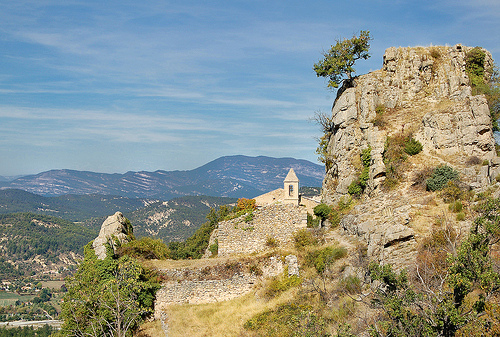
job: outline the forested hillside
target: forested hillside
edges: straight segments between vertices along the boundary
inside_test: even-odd
[[[62,274],[82,256],[84,245],[96,237],[96,231],[60,218],[29,213],[16,213],[12,214],[0,215],[0,279],[8,279],[22,276],[26,276],[44,272],[56,275]]]
[[[235,203],[236,199],[232,198],[199,196],[187,196],[185,197],[176,198],[166,202],[157,202],[130,213],[125,213],[126,217],[130,220],[134,228],[134,233],[137,237],[150,236],[162,239],[166,243],[173,241],[181,241],[193,235],[200,226],[207,221],[206,217],[212,208],[216,209],[222,205]]]
[[[133,211],[146,205],[151,201],[144,199],[129,198],[120,196],[91,194],[92,195],[64,195],[56,197],[47,197],[16,189],[8,189],[4,190],[0,190],[0,213],[7,213],[28,212],[47,215],[51,215],[72,221],[80,221],[95,217],[102,217],[112,214],[117,211],[128,212]]]

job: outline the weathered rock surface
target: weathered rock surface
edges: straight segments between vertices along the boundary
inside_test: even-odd
[[[123,244],[129,241],[129,231],[131,230],[127,225],[127,220],[121,212],[116,212],[115,214],[110,216],[104,221],[102,225],[98,236],[93,242],[93,247],[95,252],[99,259],[105,259],[107,254],[106,251],[106,243],[110,242],[109,243],[114,251],[117,247],[116,246],[117,243]]]
[[[492,160],[496,158],[495,145],[488,106],[485,97],[481,95],[473,96],[465,68],[465,57],[469,47],[458,45],[453,47],[405,48],[390,48],[385,51],[383,69],[355,78],[354,87],[342,90],[332,109],[332,123],[333,129],[327,149],[327,159],[331,164],[326,174],[323,185],[323,200],[329,203],[337,202],[342,195],[346,195],[349,184],[359,175],[359,154],[363,149],[371,147],[370,177],[366,191],[368,195],[376,194],[384,180],[386,170],[383,160],[384,145],[387,137],[403,132],[412,132],[414,137],[422,143],[425,154],[443,157],[450,156],[463,157],[476,156],[483,160]],[[466,179],[477,182],[474,187],[486,187],[499,172],[495,165],[486,177],[477,177],[485,173],[465,172]],[[374,124],[377,107],[384,107],[387,124],[383,130]],[[486,51],[485,68],[487,69],[493,65],[491,54]]]
[[[342,221],[341,226],[345,233],[356,236],[367,244],[369,258],[399,266],[408,265],[414,259],[418,235],[414,231],[411,215],[411,210],[422,206],[410,194],[413,172],[443,164],[451,166],[460,172],[460,180],[472,189],[481,190],[490,185],[500,173],[500,160],[496,155],[490,112],[484,95],[473,95],[466,71],[466,53],[472,48],[459,45],[451,47],[390,48],[386,50],[382,69],[357,77],[352,87],[341,89],[332,110],[332,128],[327,148],[327,170],[323,184],[323,201],[332,205],[348,194],[348,187],[359,175],[362,169],[360,155],[363,149],[371,148],[371,160],[369,170],[369,179],[362,199]],[[405,172],[400,172],[403,180],[395,192],[382,192],[382,185],[386,179],[387,169],[384,162],[384,152],[387,138],[409,133],[423,145],[423,151],[408,162]],[[485,70],[492,68],[493,61],[489,52],[485,51]],[[482,164],[474,165],[466,164],[467,159],[473,157]]]
[[[391,264],[396,268],[407,265],[413,262],[416,254],[416,244],[415,231],[410,226],[410,222],[411,218],[410,213],[412,206],[408,203],[409,199],[404,197],[398,192],[394,192],[387,196],[371,198],[369,202],[359,204],[355,206],[351,212],[342,219],[341,226],[346,234],[353,235],[359,238],[367,244],[367,255],[370,259],[386,263]]]

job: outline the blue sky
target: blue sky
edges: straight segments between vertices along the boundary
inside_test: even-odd
[[[390,1],[271,1],[188,1],[101,1],[1,0],[0,5],[0,175],[10,176],[63,168],[101,172],[113,172],[193,169],[221,156],[239,154],[254,156],[292,157],[316,161],[315,149],[320,130],[310,119],[316,111],[329,112],[335,95],[326,89],[326,81],[315,76],[312,66],[337,38],[350,37],[361,30],[370,30],[373,37],[370,60],[358,62],[357,74],[381,68],[384,50],[391,46],[466,45],[486,47],[500,61],[500,0]]]

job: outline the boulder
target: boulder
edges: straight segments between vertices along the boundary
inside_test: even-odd
[[[106,244],[109,243],[115,253],[119,245],[129,242],[132,230],[128,221],[121,212],[116,212],[115,214],[108,217],[102,224],[98,237],[93,242],[93,248],[98,258],[102,260],[106,258],[107,253]]]

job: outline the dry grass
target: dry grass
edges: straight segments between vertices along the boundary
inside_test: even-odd
[[[134,335],[134,337],[153,337],[164,336],[164,333],[161,327],[161,325],[160,321],[154,320],[156,321],[146,322],[141,325],[138,330]]]
[[[263,311],[274,308],[279,304],[289,301],[295,296],[297,289],[292,289],[282,294],[280,297],[267,301],[256,297],[254,292],[230,301],[215,303],[195,305],[178,305],[172,306],[167,309],[169,332],[169,336],[173,337],[182,336],[202,337],[200,336],[221,337],[240,336],[243,331],[243,324],[254,315]]]

